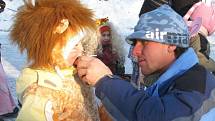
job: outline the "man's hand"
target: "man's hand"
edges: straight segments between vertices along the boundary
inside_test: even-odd
[[[99,80],[106,75],[112,75],[112,73],[110,69],[101,61],[98,59],[94,57],[86,56],[82,56],[78,58],[78,59],[75,63],[77,64],[77,68],[78,74],[81,79],[82,80],[88,84],[92,86],[94,86],[97,82]]]

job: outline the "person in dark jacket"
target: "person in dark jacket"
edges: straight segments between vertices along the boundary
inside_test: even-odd
[[[140,16],[145,13],[153,10],[159,7],[164,4],[167,4],[173,8],[176,12],[182,16],[184,16],[191,7],[196,3],[202,0],[145,0],[143,3],[143,4],[139,13],[139,17]]]
[[[6,3],[2,0],[0,0],[0,13],[3,12],[6,5]]]
[[[189,47],[189,33],[188,28],[182,17],[167,5],[164,5],[154,10],[141,15],[133,33],[126,38],[127,42],[134,46],[132,51],[133,57],[136,57],[139,66],[143,75],[148,75],[157,72],[161,73],[158,80],[146,90],[142,89],[138,90],[128,82],[123,80],[117,76],[113,75],[109,68],[97,58],[86,56],[82,56],[76,61],[78,74],[83,81],[88,84],[95,87],[96,94],[101,100],[104,105],[109,112],[118,121],[199,121],[208,112],[212,110],[215,106],[215,77],[202,66],[198,64],[198,58],[193,49]]]

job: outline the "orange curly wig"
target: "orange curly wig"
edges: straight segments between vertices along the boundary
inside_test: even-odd
[[[55,65],[63,68],[67,66],[66,62],[63,58],[62,53],[62,49],[66,44],[71,37],[76,35],[81,31],[86,31],[85,33],[89,32],[96,31],[96,25],[94,20],[94,16],[92,11],[81,4],[79,0],[33,0],[36,2],[34,3],[30,0],[24,0],[24,4],[18,11],[15,17],[16,18],[14,23],[10,34],[12,42],[18,45],[18,47],[22,53],[25,49],[27,52],[28,61],[31,68],[42,69],[53,69]],[[62,34],[56,33],[52,33],[55,29],[60,23],[61,19],[68,19],[69,23],[69,27]]]

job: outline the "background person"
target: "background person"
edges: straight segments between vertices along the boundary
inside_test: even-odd
[[[206,4],[202,2],[197,2],[199,3],[194,4],[184,16],[184,18],[187,22],[188,26],[192,23],[189,23],[199,19],[201,20],[201,26],[199,30],[197,35],[191,38],[191,47],[193,47],[197,54],[201,65],[202,65],[209,70],[214,73],[215,71],[215,64],[214,60],[209,57],[210,53],[210,47],[207,37],[212,35],[214,33],[215,29],[215,6],[210,5],[206,5]]]
[[[6,3],[2,0],[0,0],[0,13],[3,12],[6,5]]]
[[[1,52],[0,54],[0,108],[1,106],[0,111],[0,120],[1,118],[12,117],[16,117],[19,110],[16,106],[15,102],[10,92],[10,90],[8,86],[8,83],[6,79],[6,75],[2,64],[1,61]],[[0,13],[3,12],[6,5],[6,3],[2,0],[0,0]],[[1,48],[1,43],[0,45],[0,50]]]
[[[124,50],[122,46],[122,40],[119,36],[114,29],[113,25],[111,25],[108,18],[100,18],[102,19],[97,19],[98,32],[98,36],[99,44],[97,52],[97,57],[106,65],[111,69],[112,73],[118,75],[123,76],[125,71],[124,63],[125,59]]]

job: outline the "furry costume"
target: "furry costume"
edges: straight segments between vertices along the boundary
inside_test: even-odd
[[[93,18],[93,14],[90,9],[85,8],[78,0],[35,0],[35,4],[30,0],[24,0],[25,4],[19,9],[11,33],[11,39],[13,43],[17,44],[22,53],[26,49],[29,65],[29,66],[23,70],[17,81],[17,92],[19,100],[22,104],[22,107],[16,120],[25,121],[41,121],[52,120],[57,121],[61,120],[80,121],[98,121],[99,119],[97,107],[95,100],[95,96],[92,88],[89,87],[82,83],[76,75],[75,68],[69,66],[63,53],[68,43],[82,39],[90,33],[94,32],[96,27]],[[65,19],[70,23],[60,32],[56,29],[60,26],[61,28],[61,21]],[[78,35],[83,34],[83,38]]]

